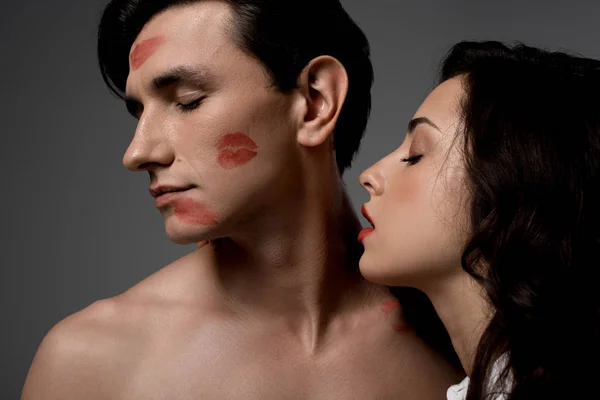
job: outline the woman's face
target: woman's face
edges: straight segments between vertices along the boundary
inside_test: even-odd
[[[368,280],[391,286],[412,286],[423,289],[448,276],[461,273],[460,259],[468,234],[468,195],[464,177],[462,152],[463,138],[457,134],[461,126],[460,101],[464,93],[461,76],[446,81],[440,85],[427,97],[410,122],[405,139],[401,146],[361,174],[360,183],[370,193],[370,201],[364,206],[363,211],[374,226],[372,231],[363,231],[360,238],[366,250],[360,261],[361,272]]]

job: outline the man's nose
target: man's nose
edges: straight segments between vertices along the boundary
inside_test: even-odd
[[[140,119],[133,138],[123,158],[123,163],[126,168],[133,171],[141,171],[148,170],[156,166],[163,166],[172,164],[175,157],[170,145],[165,134],[165,129],[158,123],[149,116],[145,117],[143,115]]]

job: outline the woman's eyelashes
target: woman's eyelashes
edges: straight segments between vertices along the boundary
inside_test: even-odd
[[[422,155],[413,155],[415,156],[411,156],[404,158],[402,158],[401,161],[406,163],[408,165],[413,165],[419,162],[419,160],[424,156]]]

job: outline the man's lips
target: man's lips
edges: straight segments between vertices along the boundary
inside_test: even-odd
[[[158,208],[162,208],[172,203],[180,196],[186,192],[188,191],[186,190],[181,190],[183,191],[178,191],[166,192],[158,196],[155,201],[155,206]]]
[[[162,185],[158,186],[159,185],[151,187],[150,188],[150,193],[154,198],[158,198],[158,197],[167,193],[180,192],[188,190],[192,188],[194,186],[176,186]]]
[[[172,202],[176,197],[185,192],[191,189],[194,186],[187,186],[183,187],[177,186],[164,186],[159,186],[151,187],[150,190],[151,195],[155,198],[155,206],[158,208],[162,208],[166,206]]]

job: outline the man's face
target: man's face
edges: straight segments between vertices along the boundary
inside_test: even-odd
[[[166,10],[148,22],[131,48],[130,69],[126,91],[129,111],[140,119],[135,134],[123,160],[125,167],[137,171],[148,171],[150,175],[150,188],[156,198],[156,205],[164,217],[168,236],[176,243],[184,244],[230,235],[232,230],[251,226],[272,207],[294,193],[292,185],[299,171],[293,96],[283,94],[275,89],[267,72],[260,62],[239,49],[233,41],[232,23],[235,17],[225,2],[199,2],[195,4]],[[160,194],[173,188],[176,192]]]

